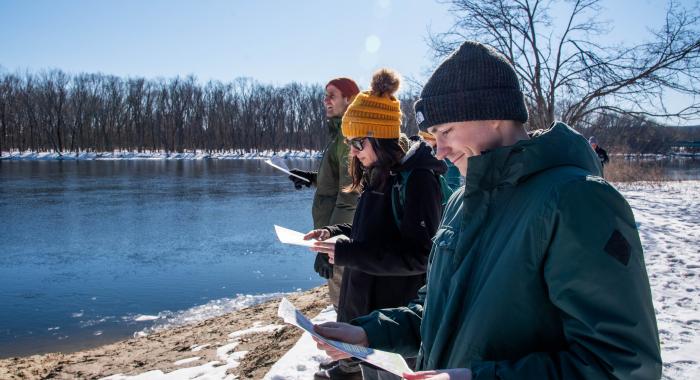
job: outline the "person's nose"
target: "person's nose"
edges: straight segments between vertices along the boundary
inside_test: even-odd
[[[442,145],[438,140],[435,150],[435,156],[437,159],[442,160],[446,158],[450,152],[450,149],[443,143]]]
[[[355,147],[351,145],[349,153],[350,157],[356,157],[359,152]]]

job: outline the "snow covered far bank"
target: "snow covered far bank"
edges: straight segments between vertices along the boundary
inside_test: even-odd
[[[0,159],[5,160],[43,161],[52,160],[65,160],[69,161],[82,160],[88,161],[95,160],[191,160],[214,159],[218,160],[241,159],[266,159],[273,156],[278,156],[287,159],[297,159],[320,158],[322,152],[316,151],[297,151],[287,150],[275,152],[271,150],[247,152],[234,151],[209,153],[199,150],[194,152],[178,153],[172,153],[160,151],[134,152],[125,151],[103,152],[60,153],[52,152],[22,152],[16,151],[6,152],[2,152]]]
[[[59,160],[73,161],[78,160],[192,160],[212,159],[219,160],[242,159],[267,159],[275,155],[287,159],[317,159],[321,157],[321,151],[307,150],[302,151],[292,150],[284,150],[275,152],[271,150],[242,152],[235,151],[208,153],[204,151],[198,150],[194,152],[176,153],[160,151],[133,152],[127,151],[99,152],[83,152],[79,153],[69,152],[60,153],[52,152],[35,152],[3,151],[0,160],[13,160],[36,161]],[[641,161],[676,159],[700,159],[700,153],[651,154],[638,154],[610,153],[611,156],[621,157],[627,160],[643,160]]]
[[[678,159],[700,159],[700,153],[680,152],[672,152],[667,154],[635,153],[609,153],[609,156],[617,157],[621,157],[627,160],[631,160],[650,161],[655,160]]]

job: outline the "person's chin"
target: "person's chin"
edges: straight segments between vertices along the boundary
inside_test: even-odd
[[[461,154],[461,155],[455,158],[448,158],[455,166],[459,166],[459,164],[462,164],[461,160],[466,160],[466,156],[465,154]]]
[[[467,164],[466,160],[469,158],[465,155],[467,154],[462,154],[462,155],[454,159],[454,162],[451,158],[450,161],[451,161],[453,165],[460,169],[460,172],[462,176],[466,175],[466,168]],[[463,166],[465,169],[463,170],[462,171]]]

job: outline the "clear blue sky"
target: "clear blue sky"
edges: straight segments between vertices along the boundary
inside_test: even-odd
[[[323,83],[333,77],[345,75],[367,83],[373,70],[381,65],[390,66],[402,73],[417,75],[429,66],[428,49],[424,40],[430,22],[444,30],[451,19],[444,6],[429,0],[361,1],[344,2],[326,1],[182,1],[178,0],[74,1],[46,1],[0,0],[0,33],[3,37],[0,64],[8,70],[58,68],[71,72],[101,72],[123,76],[168,77],[193,73],[201,80],[216,79],[226,81],[245,75],[262,81],[281,84],[294,81]]]
[[[71,73],[90,72],[151,78],[193,74],[202,82],[211,79],[229,81],[237,77],[251,77],[266,83],[283,84],[294,81],[308,83],[324,83],[332,77],[349,76],[357,80],[362,88],[367,87],[372,71],[380,67],[391,67],[422,82],[433,63],[425,40],[429,26],[434,31],[445,31],[453,22],[447,6],[434,0],[358,0],[345,2],[313,0],[229,0],[118,0],[89,1],[85,0],[0,0],[0,66],[9,71],[57,68]],[[648,35],[648,28],[662,23],[667,0],[608,0],[602,17],[614,22],[614,30],[606,37],[613,41],[632,43]],[[693,0],[685,0],[685,6],[693,4]]]

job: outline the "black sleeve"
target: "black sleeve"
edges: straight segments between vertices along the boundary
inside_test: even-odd
[[[357,242],[352,240],[336,242],[335,262],[339,265],[346,266],[371,274],[389,276],[393,275],[400,276],[421,274],[426,272],[428,258],[432,245],[432,238],[437,230],[442,212],[442,204],[440,185],[434,174],[427,170],[414,170],[407,181],[406,196],[400,231],[400,239],[364,242]]]
[[[350,236],[352,227],[352,224],[348,223],[344,223],[346,224],[339,224],[323,227],[330,232],[331,236],[331,237],[339,235],[343,235]]]

